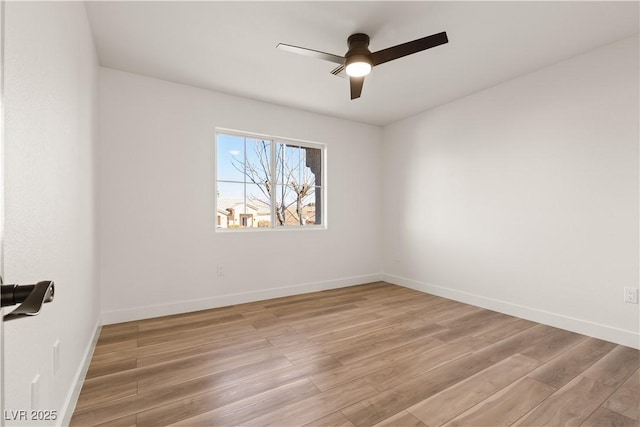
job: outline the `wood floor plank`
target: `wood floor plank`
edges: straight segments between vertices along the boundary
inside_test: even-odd
[[[174,381],[170,384],[155,385],[151,387],[142,387],[138,380],[138,393],[133,397],[109,401],[96,405],[89,406],[82,410],[75,412],[79,419],[79,425],[87,425],[89,420],[94,420],[102,422],[143,411],[189,397],[207,390],[237,383],[249,378],[256,377],[266,372],[291,365],[286,359],[279,357],[211,374],[204,376],[192,378],[185,378],[180,382]],[[155,370],[147,370],[147,372],[155,372]]]
[[[231,308],[244,315],[244,314],[256,312],[265,310],[264,303],[272,300],[264,300],[262,301],[257,301],[239,304],[228,306]]]
[[[390,292],[389,291],[379,292],[367,296],[364,298],[372,304],[378,304],[382,305],[384,303],[387,308],[389,304],[396,302],[403,302],[410,301],[414,298],[418,297],[416,294],[406,290],[398,291],[399,290],[394,290]]]
[[[474,306],[452,302],[453,303],[443,304],[432,309],[424,311],[416,311],[415,314],[424,320],[429,322],[442,324],[442,322],[447,322],[461,317],[466,315],[480,312],[482,309]]]
[[[378,339],[374,341],[361,346],[351,346],[349,348],[330,353],[343,364],[350,364],[394,348],[434,334],[442,330],[442,326],[435,324],[430,324],[417,329],[413,329],[405,331],[400,331],[390,336]]]
[[[137,367],[136,353],[134,351],[132,355],[126,358],[113,360],[108,360],[96,363],[91,363],[85,378],[89,379],[110,374],[133,369]]]
[[[127,370],[135,367],[137,358],[137,350],[134,346],[134,348],[113,352],[94,354],[87,372],[86,379],[117,372],[121,370]]]
[[[624,346],[619,345],[586,370],[582,375],[595,380],[603,384],[616,388],[625,382],[640,366],[640,351]]]
[[[257,330],[245,320],[219,325],[215,325],[186,331],[171,333],[165,333],[158,335],[145,336],[138,338],[138,347],[142,347],[156,345],[168,345],[166,344],[173,341],[178,345],[185,342],[190,343],[189,339],[194,339],[201,343],[211,342],[217,340],[221,340],[235,337],[239,335],[248,334]]]
[[[344,407],[372,396],[377,392],[374,388],[362,380],[356,380],[351,382],[302,400],[283,406],[272,412],[250,420],[248,424],[255,426],[297,426],[306,424],[331,413]]]
[[[137,338],[137,334],[138,334],[136,325],[128,325],[128,328],[124,328],[121,330],[117,330],[113,331],[106,327],[107,329],[105,333],[101,333],[98,339],[97,344],[99,346],[121,343],[127,341]]]
[[[103,325],[100,331],[100,338],[104,339],[119,336],[135,334],[138,332],[138,322],[126,322],[126,323]],[[97,341],[100,342],[100,339]]]
[[[513,319],[512,317],[496,313],[494,315],[477,321],[470,324],[453,327],[449,327],[446,331],[433,335],[437,338],[443,341],[448,342],[471,336],[479,335],[492,330],[500,326]]]
[[[311,300],[305,301],[300,300],[295,302],[283,302],[277,307],[264,305],[268,310],[280,317],[284,314],[293,314],[303,312],[307,312],[349,304],[354,304],[365,300],[364,296],[358,294],[338,295],[324,295],[312,294]]]
[[[413,302],[418,301],[424,303],[428,303],[432,301],[438,300],[438,298],[428,294],[424,293],[418,294],[410,292],[402,293],[398,292],[393,295],[404,295],[407,299],[402,300],[385,297],[380,301],[386,306],[392,307],[394,306],[405,307],[407,302]]]
[[[366,303],[358,302],[356,304],[365,309],[375,312],[380,311],[392,316],[400,313],[401,312],[415,311],[419,307],[414,306],[412,310],[403,309],[399,312],[397,308],[389,304],[396,302],[403,306],[402,302],[406,302],[411,303],[416,302],[420,302],[424,308],[431,310],[441,309],[440,307],[443,305],[450,307],[454,306],[451,301],[444,298],[430,296],[430,298],[417,301],[412,297],[416,296],[410,292],[394,296],[386,295],[375,298],[369,297],[365,297]]]
[[[351,325],[345,328],[327,331],[319,334],[312,334],[308,336],[309,341],[315,344],[322,344],[337,343],[344,340],[352,340],[356,338],[363,340],[368,338],[375,340],[377,336],[392,335],[397,331],[407,330],[411,329],[401,322],[407,319],[411,316],[404,316],[400,319],[390,318],[380,318],[373,321],[355,325]],[[339,344],[337,348],[334,344],[334,349],[339,349]]]
[[[247,319],[240,314],[235,313],[223,316],[211,318],[206,318],[202,320],[188,322],[184,322],[179,324],[169,324],[164,327],[159,327],[138,332],[138,339],[143,340],[155,338],[162,339],[162,337],[179,335],[182,332],[191,332],[202,328],[206,328],[210,329],[219,328],[223,326],[234,326],[238,324],[247,324]]]
[[[474,334],[475,337],[488,343],[496,343],[516,334],[536,326],[536,323],[523,319],[516,318],[510,321],[508,321],[499,327],[486,332]]]
[[[116,342],[109,344],[101,344],[97,345],[94,351],[94,356],[100,356],[118,352],[133,350],[137,349],[137,338],[133,338],[124,341]]]
[[[450,329],[459,328],[467,328],[476,326],[478,324],[494,318],[501,316],[506,316],[499,313],[493,311],[487,310],[481,310],[479,311],[475,311],[469,314],[449,320],[445,320],[437,322],[439,324],[445,326]]]
[[[257,330],[263,329],[269,327],[282,323],[282,320],[270,312],[258,311],[260,312],[247,313],[243,313],[242,316]]]
[[[110,421],[96,425],[96,427],[137,427],[136,422],[136,416],[134,415],[129,416]]]
[[[320,390],[325,391],[337,386],[365,376],[403,359],[411,358],[422,354],[434,348],[442,346],[444,343],[431,337],[425,337],[387,351],[359,361],[359,363],[346,366],[342,365],[334,369],[309,377]],[[471,347],[465,347],[466,351]]]
[[[232,307],[222,307],[177,314],[140,320],[135,322],[140,332],[145,332],[158,329],[164,329],[172,327],[179,327],[185,324],[189,324],[198,323],[205,320],[217,320],[232,315],[240,314],[238,310]]]
[[[308,310],[302,311],[295,310],[283,312],[285,310],[281,310],[275,313],[278,318],[289,321],[298,321],[321,317],[336,313],[340,313],[356,309],[359,307],[353,304],[342,304],[326,308],[326,307],[309,311]]]
[[[416,308],[421,307],[425,309],[430,309],[451,301],[443,298],[425,294],[419,295],[410,292],[403,294],[405,298],[392,298],[386,297],[376,300],[380,305],[387,308],[401,308],[401,311],[407,312],[408,311],[412,311]],[[397,309],[394,314],[398,313]]]
[[[540,361],[545,362],[553,358],[581,342],[586,338],[582,335],[567,331],[560,331],[525,350],[521,353],[524,355]]]
[[[99,365],[112,362],[125,360],[130,359],[136,359],[138,354],[136,346],[134,344],[133,348],[123,349],[118,351],[112,352],[103,352],[96,354],[95,351],[91,360],[91,364]]]
[[[575,346],[543,365],[531,374],[531,377],[551,386],[559,389],[616,347],[614,344],[593,338],[587,338]]]
[[[325,307],[333,305],[337,303],[341,304],[346,303],[351,303],[362,300],[365,298],[357,293],[346,295],[322,295],[315,293],[309,294],[309,296],[295,300],[287,298],[287,299],[276,302],[266,303],[262,305],[268,310],[271,309],[284,307],[286,310],[299,311],[310,308]]]
[[[356,403],[343,409],[342,412],[357,426],[368,426],[378,423],[407,408],[444,390],[454,384],[486,368],[490,365],[486,358],[471,354],[467,355],[426,372],[387,390],[383,391],[368,399]]]
[[[636,370],[619,389],[615,391],[612,395],[603,405],[605,407],[613,411],[623,415],[636,421],[640,421],[640,370]]]
[[[537,405],[554,392],[554,388],[526,376],[507,388],[485,400],[444,425],[448,427],[473,426],[509,426]],[[539,424],[539,426],[548,425],[558,425],[556,424]]]
[[[375,319],[357,324],[348,324],[341,328],[337,329],[336,328],[324,329],[320,332],[307,332],[310,341],[319,344],[323,344],[340,341],[346,339],[352,339],[359,336],[375,334],[377,331],[384,330],[391,328],[406,330],[410,328],[403,324],[403,321],[413,318],[411,315],[404,313],[396,317],[392,317],[384,318],[379,316]]]
[[[639,424],[637,420],[632,419],[618,413],[610,410],[604,407],[600,407],[580,426],[587,427],[638,427]]]
[[[356,294],[364,296],[373,295],[386,295],[400,293],[404,293],[408,290],[407,288],[399,287],[383,281],[378,281],[367,284],[358,285],[347,287],[324,290],[316,293],[322,296],[351,295]]]
[[[232,403],[212,410],[205,410],[211,408],[210,402],[200,396],[188,401],[181,401],[186,405],[181,408],[177,408],[173,405],[175,412],[168,417],[151,417],[147,413],[138,415],[138,427],[157,427],[170,425],[179,426],[233,426],[242,425],[253,418],[269,412],[277,408],[318,394],[319,390],[306,378],[295,382],[286,384]],[[185,416],[194,413],[201,413],[195,417],[185,418]],[[172,422],[177,416],[182,420],[176,422]]]
[[[439,426],[461,414],[517,380],[539,366],[540,362],[519,354],[517,354],[492,366],[465,380],[460,382],[429,398],[409,408],[408,411],[426,424],[431,427]]]
[[[451,306],[445,302],[428,300],[416,300],[415,297],[410,297],[403,300],[396,301],[393,303],[379,302],[377,306],[366,306],[367,308],[384,317],[390,317],[397,316],[400,312],[411,315],[423,312],[422,313],[438,309],[449,306]],[[363,304],[355,303],[362,308]],[[403,306],[401,310],[399,310],[399,306]]]
[[[333,354],[342,351],[353,351],[357,348],[368,346],[379,342],[388,338],[396,336],[399,332],[411,330],[405,325],[401,324],[389,324],[385,323],[385,327],[379,328],[367,327],[351,329],[352,334],[351,338],[340,333],[331,336],[332,341],[322,342],[313,342],[304,334],[293,332],[289,334],[283,333],[276,337],[268,337],[269,341],[283,351],[290,360],[295,360],[299,358],[301,352],[303,355],[316,354]]]
[[[516,424],[520,426],[580,425],[612,394],[615,389],[583,376],[578,376],[543,402]]]
[[[380,393],[372,398],[357,403],[344,409],[343,413],[357,426],[364,426],[374,424],[442,391],[456,383],[465,379],[510,356],[553,333],[555,328],[551,328],[543,325],[538,325],[517,335],[477,351],[466,355],[418,375],[414,373],[407,377],[403,377],[400,383],[391,388]],[[386,380],[399,381],[391,377],[387,377]]]
[[[380,391],[387,390],[407,382],[424,373],[472,352],[476,348],[485,344],[472,339],[466,339],[444,346],[438,346],[414,357],[403,359],[383,369],[378,369],[373,373],[365,377],[366,381]]]
[[[154,389],[158,389],[196,378],[215,375],[220,382],[229,381],[235,381],[269,370],[292,366],[291,362],[283,356],[279,356],[276,349],[257,353],[240,354],[232,360],[206,362],[200,358],[189,359],[188,363],[183,360],[162,365],[153,365],[160,368],[154,371],[154,375],[146,375],[138,380],[138,388],[140,394]]]
[[[218,342],[211,343],[195,346],[188,346],[167,351],[151,353],[148,351],[137,351],[137,366],[141,367],[154,365],[192,357],[205,354],[209,355],[208,359],[212,360],[216,359],[221,360],[232,358],[239,353],[243,353],[264,350],[273,347],[266,339],[256,337],[249,341],[240,340],[236,343],[228,345],[222,345]]]
[[[426,311],[439,310],[440,311],[444,308],[450,308],[456,306],[460,306],[460,304],[448,299],[431,295],[429,295],[425,298],[416,299],[416,294],[409,292],[410,293],[405,293],[400,297],[391,297],[385,296],[375,299],[369,297],[365,298],[373,305],[367,306],[367,307],[375,311],[381,310],[386,311],[390,309],[396,308],[396,312],[390,311],[388,312],[392,315],[398,314],[398,305],[404,308],[399,312],[415,311],[418,305],[414,306],[412,310],[406,310],[403,302],[414,303],[412,302],[420,303],[422,307],[429,310],[423,310]],[[373,304],[377,304],[379,306],[374,309]]]
[[[193,418],[223,406],[258,395],[263,396],[265,392],[291,384],[296,383],[317,373],[332,369],[340,365],[336,360],[326,357],[289,368],[277,369],[238,381],[222,384],[215,380],[211,381],[204,378],[192,382],[189,393],[182,399],[177,399],[138,413],[138,422],[147,425],[153,425],[161,420],[167,423],[175,423],[189,418]],[[203,418],[219,416],[223,412],[219,411]],[[190,420],[194,422],[198,420]]]
[[[305,333],[311,340],[314,336],[330,332],[339,331],[346,328],[359,326],[371,322],[382,319],[381,315],[361,310],[358,312],[354,311],[349,313],[349,315],[345,315],[341,313],[312,321],[307,321],[291,325],[292,328],[299,332]]]
[[[516,423],[583,423],[591,425],[637,422],[640,378],[636,353],[610,343],[383,282],[323,291],[106,326],[102,330],[70,424],[76,426],[122,427],[176,425],[206,426],[257,425],[309,425],[318,426],[427,425],[431,427],[445,423],[507,423],[520,416]],[[536,407],[531,406],[549,392],[553,393]]]
[[[216,345],[222,348],[260,340],[266,338],[262,335],[257,333],[255,329],[250,325],[243,325],[224,331],[219,331],[199,330],[193,333],[183,333],[180,338],[169,339],[153,344],[143,344],[137,345],[138,358],[153,357],[167,352],[183,350],[188,348],[192,348],[204,345]]]
[[[146,392],[138,393],[129,397],[111,400],[87,406],[81,410],[76,410],[74,414],[75,425],[85,426],[108,421],[145,411],[160,406],[167,405],[172,402],[182,400],[210,390],[216,390],[230,384],[235,384],[234,378],[220,378],[221,374],[214,374],[208,376],[195,379],[177,384],[151,390]],[[229,394],[221,391],[214,394],[221,401],[220,405],[229,403]],[[232,399],[239,392],[235,389],[231,391]]]
[[[540,324],[513,335],[505,339],[477,351],[478,354],[487,357],[490,362],[496,363],[537,343],[559,332],[559,329]]]
[[[341,411],[337,411],[328,415],[313,421],[305,425],[305,427],[355,427]]]
[[[137,393],[137,382],[136,380],[119,384],[89,388],[86,385],[82,388],[81,393],[76,404],[75,411],[80,411],[85,410],[90,407],[125,398],[129,398],[135,396]]]
[[[427,425],[407,411],[403,411],[382,421],[373,427],[396,427],[400,426],[405,427],[428,427]]]

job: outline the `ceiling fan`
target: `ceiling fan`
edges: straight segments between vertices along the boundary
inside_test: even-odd
[[[335,75],[340,75],[344,70],[349,77],[351,96],[352,100],[360,97],[365,76],[369,74],[372,67],[412,54],[447,43],[448,39],[445,31],[422,38],[391,47],[372,53],[368,48],[370,39],[368,35],[361,33],[353,34],[347,38],[348,50],[344,56],[336,55],[306,48],[280,43],[277,48],[294,53],[333,62],[340,65],[330,72]]]

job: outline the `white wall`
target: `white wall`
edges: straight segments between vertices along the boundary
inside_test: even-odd
[[[40,390],[38,408],[58,411],[59,423],[67,404],[73,400],[74,388],[99,321],[99,290],[95,277],[93,170],[94,143],[97,139],[98,65],[83,2],[6,2],[5,64],[6,146],[5,279],[10,283],[28,284],[47,279],[56,281],[55,301],[45,306],[38,317],[5,323],[5,410],[31,410],[30,391],[32,378],[40,374]],[[56,376],[53,372],[53,342],[60,340],[61,366]],[[35,421],[27,421],[23,425],[34,425]],[[39,422],[39,426],[54,422]]]
[[[639,136],[638,37],[634,37],[584,54],[386,127],[383,136],[384,180],[384,270],[387,280],[430,292],[637,347],[639,315],[638,305],[623,304],[623,286],[638,287],[639,261],[639,223],[638,148]]]
[[[380,269],[381,221],[380,128],[272,105],[109,69],[102,68],[100,82],[101,138],[99,152],[99,214],[100,275],[104,319],[107,323],[224,305],[377,280]],[[216,233],[214,147],[216,127],[220,127],[318,142],[327,144],[328,229],[321,231],[288,231]],[[216,276],[217,264],[224,267],[225,277]]]

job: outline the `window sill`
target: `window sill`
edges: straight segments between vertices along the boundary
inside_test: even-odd
[[[320,231],[327,230],[327,227],[323,225],[319,226],[296,226],[278,227],[274,228],[268,227],[258,228],[260,227],[238,228],[232,228],[216,227],[215,232],[218,233],[251,233],[274,232],[297,231]]]

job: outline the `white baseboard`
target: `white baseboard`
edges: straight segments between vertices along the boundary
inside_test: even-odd
[[[517,304],[460,291],[389,274],[382,274],[380,279],[390,283],[480,307],[570,331],[634,348],[640,348],[640,334],[634,332],[592,322]]]
[[[92,358],[100,333],[102,323],[101,318],[99,315],[97,321],[93,335],[84,353],[82,361],[77,371],[71,388],[68,393],[58,418],[58,424],[55,426],[69,426],[77,402]]]
[[[224,295],[208,298],[182,301],[165,304],[145,306],[119,310],[107,311],[102,312],[103,324],[111,324],[169,315],[196,311],[282,297],[363,284],[382,280],[380,273],[327,281],[310,283],[292,286],[266,289],[257,291]]]

